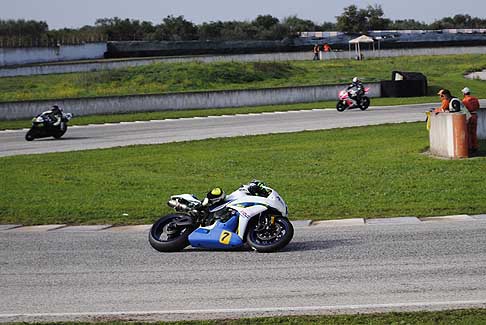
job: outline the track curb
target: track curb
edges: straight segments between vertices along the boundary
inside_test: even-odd
[[[486,221],[486,214],[471,215],[462,214],[458,215],[443,216],[427,217],[403,217],[381,218],[358,218],[325,220],[296,220],[291,222],[295,228],[312,227],[338,227],[361,226],[382,226],[391,225],[414,224],[418,225],[433,222],[465,222]],[[64,224],[38,225],[4,224],[0,224],[0,233],[4,233],[9,232],[13,233],[46,232],[77,233],[82,232],[86,233],[99,231],[116,233],[135,232],[147,232],[150,228],[152,224],[132,225],[111,225],[107,224],[101,225],[68,225]]]

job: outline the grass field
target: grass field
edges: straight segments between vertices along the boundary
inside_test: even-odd
[[[106,71],[22,77],[0,78],[0,101],[9,101],[119,95],[212,90],[264,88],[271,87],[313,85],[347,83],[355,76],[359,76],[364,82],[390,79],[392,70],[423,72],[427,77],[430,87],[430,95],[434,95],[439,87],[449,88],[456,94],[467,84],[480,96],[486,96],[486,83],[477,80],[467,81],[463,77],[465,73],[486,68],[486,55],[470,55],[426,56],[369,59],[363,61],[347,60],[266,62],[243,63],[239,62],[205,63],[198,62],[186,63],[158,63],[150,65]]]
[[[448,325],[452,324],[457,325],[481,325],[486,324],[486,309],[467,309],[465,310],[457,310],[426,312],[410,312],[371,314],[339,315],[313,316],[300,316],[256,318],[217,320],[193,321],[161,322],[152,322],[148,323],[140,322],[122,322],[118,321],[110,322],[97,322],[93,324],[115,325],[134,324],[142,325],[146,324],[173,325],[275,325],[279,324],[284,325],[367,325]],[[69,322],[63,324],[78,325],[92,324],[94,323],[76,322],[77,323]],[[23,323],[12,323],[15,324],[25,324]]]
[[[428,78],[430,96],[407,98],[374,98],[371,104],[376,106],[439,102],[435,93],[440,87],[450,88],[456,95],[466,85],[473,89],[475,95],[481,98],[486,98],[486,82],[478,80],[465,80],[464,73],[480,70],[486,68],[486,55],[451,55],[440,56],[406,57],[373,59],[362,61],[345,60],[272,62],[256,63],[180,63],[160,63],[147,66],[107,71],[24,77],[0,78],[0,101],[9,101],[134,94],[232,89],[238,89],[325,84],[348,83],[353,76],[359,76],[365,81],[376,81],[390,79],[392,70],[413,71],[423,72]],[[77,125],[117,122],[230,114],[322,108],[335,108],[335,100],[313,103],[198,110],[184,110],[126,114],[75,117],[70,124]],[[24,128],[30,127],[30,119],[11,121],[0,121],[0,130]]]
[[[191,193],[201,196],[213,186],[220,186],[229,191],[254,178],[261,179],[278,190],[287,201],[291,219],[327,219],[361,217],[426,216],[456,214],[478,214],[486,212],[486,186],[478,179],[486,173],[485,157],[463,160],[438,160],[423,154],[428,145],[428,136],[423,123],[365,127],[285,134],[230,138],[147,146],[135,146],[121,148],[0,158],[0,182],[2,189],[0,200],[0,223],[44,224],[55,223],[84,224],[102,223],[121,224],[151,223],[159,216],[171,210],[165,205],[170,194]]]
[[[318,316],[303,316],[279,317],[248,319],[234,320],[210,321],[197,321],[169,323],[164,324],[179,325],[273,325],[277,324],[298,325],[302,324],[323,325],[408,325],[416,324],[425,325],[448,325],[452,324],[459,325],[475,325],[486,324],[486,309],[475,309],[473,310],[458,310],[431,312],[410,312],[394,313],[372,314],[340,315]]]

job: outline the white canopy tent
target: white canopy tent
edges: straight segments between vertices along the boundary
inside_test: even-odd
[[[365,35],[362,35],[358,37],[349,41],[349,51],[351,54],[351,45],[352,43],[355,47],[356,57],[357,59],[361,59],[362,57],[360,43],[363,43],[372,44],[373,51],[375,50],[374,41],[374,39],[370,37]]]

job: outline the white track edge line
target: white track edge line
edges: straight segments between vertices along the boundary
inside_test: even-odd
[[[314,306],[275,307],[241,308],[215,309],[191,309],[185,310],[181,309],[177,310],[145,311],[108,312],[89,312],[67,313],[28,313],[0,314],[0,318],[25,317],[59,317],[80,316],[93,317],[106,315],[110,316],[151,315],[197,314],[204,314],[209,313],[222,314],[231,313],[274,312],[295,312],[318,311],[353,310],[370,309],[381,309],[404,308],[431,307],[460,306],[466,306],[473,305],[477,306],[482,305],[486,306],[486,300],[471,300],[469,301],[447,301],[425,302],[412,302],[396,303],[378,304],[344,305]]]

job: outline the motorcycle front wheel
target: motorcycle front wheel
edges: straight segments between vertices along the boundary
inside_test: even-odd
[[[337,111],[342,112],[346,109],[346,105],[341,101],[339,101],[336,105],[336,107]]]
[[[281,217],[275,217],[274,222],[269,225],[263,227],[257,222],[252,222],[249,226],[249,230],[246,237],[247,243],[254,249],[259,252],[268,253],[277,251],[285,247],[290,242],[293,237],[294,231],[292,224],[287,218]]]
[[[177,225],[177,222],[188,218],[188,216],[183,214],[170,214],[163,217],[156,221],[152,226],[149,233],[149,242],[154,249],[161,252],[173,252],[180,251],[189,245],[188,237],[192,231],[196,228],[193,224],[183,226]]]
[[[33,130],[29,130],[26,134],[25,136],[25,140],[28,141],[33,141],[35,138]]]
[[[363,112],[365,110],[369,107],[370,103],[370,99],[366,96],[362,98],[360,104],[360,108]]]

